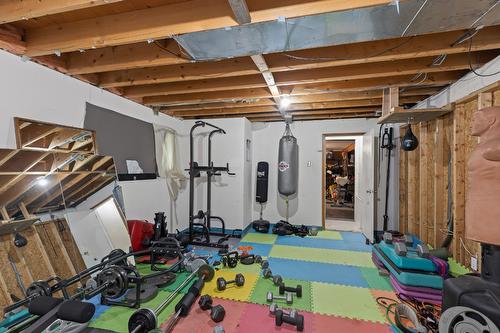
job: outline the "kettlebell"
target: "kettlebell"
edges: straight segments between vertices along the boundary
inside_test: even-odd
[[[24,246],[27,245],[28,242],[26,238],[20,234],[21,233],[16,232],[14,238],[14,245],[19,248]]]
[[[417,137],[413,134],[410,123],[408,126],[405,134],[402,140],[401,147],[404,151],[411,151],[415,150],[418,146],[418,141]]]

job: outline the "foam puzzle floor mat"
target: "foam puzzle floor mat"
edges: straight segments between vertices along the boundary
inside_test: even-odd
[[[298,237],[256,233],[251,229],[238,243],[234,243],[233,250],[240,245],[254,247],[250,253],[261,256],[269,261],[269,266],[273,273],[283,277],[286,286],[294,287],[299,283],[302,287],[303,294],[301,298],[294,296],[293,304],[288,305],[283,301],[275,301],[278,306],[288,309],[295,309],[305,317],[305,332],[356,332],[365,333],[392,332],[391,327],[385,317],[385,310],[376,303],[377,296],[396,297],[387,278],[380,276],[371,259],[371,247],[365,244],[365,238],[361,233],[329,231],[320,231],[317,236]],[[246,265],[238,264],[236,268],[220,267],[216,270],[214,279],[206,283],[201,293],[212,295],[215,304],[223,305],[227,313],[221,324],[226,332],[255,332],[259,333],[274,332],[296,332],[295,327],[286,323],[279,327],[275,326],[275,319],[269,312],[269,304],[266,299],[267,291],[279,296],[278,288],[271,280],[263,278],[261,264]],[[129,316],[136,310],[117,306],[106,306],[98,305],[91,327],[126,333]],[[180,319],[173,332],[188,333],[212,333],[216,324],[210,318],[210,311],[202,311],[195,302],[188,317]],[[155,299],[140,306],[153,308],[158,304],[187,277],[189,273],[180,273],[174,283],[162,289]],[[245,277],[245,284],[241,288],[230,284],[225,291],[218,291],[216,287],[217,277],[223,277],[227,280],[233,280],[236,273],[242,273]],[[176,302],[182,297],[182,293],[159,316],[160,327],[164,328],[167,320],[172,315]],[[195,253],[212,255],[212,260],[220,260],[217,250],[197,247]],[[142,274],[150,273],[149,265],[138,265]],[[187,292],[188,286],[181,291]]]

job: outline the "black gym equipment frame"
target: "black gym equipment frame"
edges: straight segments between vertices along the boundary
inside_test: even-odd
[[[228,245],[222,243],[230,237],[241,238],[241,234],[234,233],[239,230],[236,230],[231,234],[226,234],[225,223],[221,217],[212,215],[211,208],[211,187],[212,177],[220,174],[225,171],[228,175],[236,175],[230,171],[228,162],[225,167],[214,167],[212,159],[212,138],[214,134],[227,134],[222,128],[203,121],[196,121],[190,131],[190,152],[189,173],[189,244],[194,245],[227,249]],[[213,128],[209,133],[208,138],[208,165],[204,166],[198,164],[194,159],[194,133],[197,128],[206,126]],[[195,178],[199,177],[203,171],[207,174],[207,208],[206,212],[200,210],[195,216],[194,211],[194,202]],[[217,220],[221,226],[221,232],[216,232],[212,230],[211,220]],[[217,243],[211,242],[210,236],[218,236],[222,237]],[[197,231],[196,228],[201,228],[201,232]],[[203,222],[195,222],[195,220],[200,220]]]
[[[119,256],[107,255],[100,263],[88,268],[65,280],[53,277],[46,281],[35,281],[34,283],[57,281],[54,285],[48,285],[47,296],[50,296],[59,291],[63,293],[64,299],[75,299],[82,297],[89,299],[103,292],[109,286],[104,284],[93,288],[85,288],[72,295],[69,294],[67,288],[100,271],[112,266],[119,265],[131,257],[147,255],[159,251],[165,251],[160,245],[160,248],[153,247],[144,250],[127,253]],[[101,294],[101,304],[112,305],[118,305],[136,308],[140,308],[140,296],[141,284],[146,283],[150,279],[172,272],[179,271],[182,267],[184,256],[182,253],[182,249],[178,249],[179,256],[179,260],[167,269],[149,274],[145,276],[138,274],[134,267],[123,267],[127,270],[126,283],[136,285],[136,302],[130,302],[108,299]],[[4,313],[8,313],[18,308],[27,304],[38,295],[33,295],[20,300],[8,306],[3,309]]]

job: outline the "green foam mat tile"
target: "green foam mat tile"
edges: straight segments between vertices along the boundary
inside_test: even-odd
[[[111,330],[117,332],[128,332],[128,321],[130,317],[137,309],[133,309],[119,306],[113,306],[103,313],[95,320],[91,322],[89,326],[95,328]],[[183,294],[179,294],[158,316],[158,325],[167,320],[168,317],[174,312],[175,304],[179,301]],[[160,291],[157,297],[148,302],[141,304],[141,308],[149,308],[154,309],[167,297],[172,293],[165,291]]]
[[[450,275],[454,276],[455,277],[462,275],[467,274],[471,272],[469,269],[462,265],[452,258],[448,258],[449,269]]]
[[[312,311],[318,313],[374,322],[384,323],[385,319],[380,311],[376,302],[371,294],[370,289],[331,284],[312,282]]]
[[[291,308],[310,312],[312,310],[311,301],[311,283],[307,281],[288,279],[284,279],[285,285],[289,286],[294,287],[299,284],[302,285],[303,293],[301,298],[296,297],[296,294],[293,294],[293,305],[288,305],[280,301],[275,302],[285,308]],[[273,284],[272,280],[268,279],[261,278],[257,282],[254,288],[249,301],[252,303],[271,305],[266,300],[267,292],[270,291],[275,295],[279,295],[278,287]]]
[[[177,277],[175,281],[171,284],[161,289],[167,291],[172,291],[176,289],[180,284],[182,284],[191,273],[187,272],[183,272],[181,273],[177,273],[176,275]],[[189,283],[179,291],[182,293],[187,293],[188,290],[193,283],[196,279],[193,279],[193,281]]]
[[[388,277],[380,276],[378,271],[379,270],[375,268],[361,267],[359,268],[370,289],[383,290],[388,291],[392,291],[393,289],[391,285],[390,281]]]
[[[319,238],[335,240],[342,240],[342,236],[340,232],[336,231],[324,230],[319,230],[317,236],[313,236],[310,238]]]
[[[374,265],[371,258],[371,253],[365,252],[341,250],[326,249],[299,247],[280,245],[274,245],[270,253],[269,257],[281,258],[295,260],[299,260],[332,264],[338,264],[362,267],[369,267],[373,269]]]
[[[273,244],[277,238],[277,235],[273,234],[253,233],[247,233],[241,240],[240,242],[251,243],[252,243]]]

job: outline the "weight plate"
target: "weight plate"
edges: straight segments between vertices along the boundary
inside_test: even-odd
[[[97,281],[92,278],[90,278],[86,281],[85,288],[88,289],[96,289],[97,287]]]
[[[207,264],[203,264],[199,269],[198,272],[198,276],[204,278],[205,282],[211,281],[213,278],[215,274],[213,267]]]
[[[469,307],[457,306],[448,309],[442,314],[439,323],[439,333],[500,333],[500,331],[492,321],[481,313]]]
[[[155,285],[147,284],[146,283],[141,285],[140,296],[140,302],[146,302],[151,300],[155,298],[158,294],[159,289]],[[137,285],[133,288],[128,290],[127,295],[126,297],[128,301],[134,302],[137,301]]]
[[[35,281],[27,288],[26,292],[26,296],[28,297],[47,296],[51,296],[52,294],[51,288],[48,282],[41,280],[37,281]]]
[[[171,272],[165,272],[165,274],[150,278],[146,278],[146,282],[149,284],[154,285],[160,288],[166,287],[174,282],[175,282],[177,276],[175,273]]]
[[[140,309],[134,312],[129,319],[128,326],[129,333],[134,331],[137,333],[146,333],[151,331],[157,328],[157,317],[152,309],[145,308],[144,309]],[[140,328],[136,332],[135,329],[140,326]]]
[[[207,264],[206,263],[203,259],[197,258],[196,259],[190,260],[185,264],[186,271],[188,272],[192,272],[196,270],[203,265]]]
[[[126,255],[125,251],[124,251],[121,249],[115,249],[111,251],[107,257],[108,260],[112,260]],[[114,263],[113,265],[121,266],[124,267],[128,266],[128,263],[126,258],[124,258],[124,259]]]
[[[128,275],[126,271],[122,267],[113,265],[105,268],[98,274],[97,279],[98,285],[101,286],[106,283],[109,286],[101,293],[104,297],[113,299],[118,298],[122,296],[127,292],[128,288]]]

